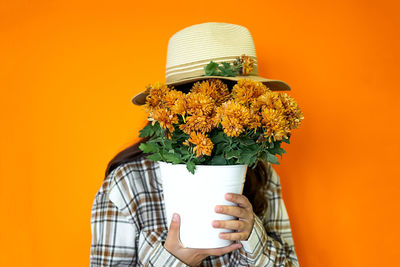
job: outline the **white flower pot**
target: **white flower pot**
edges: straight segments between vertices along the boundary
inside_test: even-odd
[[[232,216],[218,213],[215,212],[215,205],[229,205],[238,206],[233,202],[228,201],[224,198],[226,193],[235,193],[242,194],[247,169],[247,165],[196,165],[195,174],[190,173],[186,168],[186,164],[175,164],[163,162],[159,162],[160,170],[160,175],[163,187],[164,199],[168,228],[170,225],[173,213],[175,212],[179,214],[181,219],[180,232],[180,239],[184,247],[193,248],[216,248],[228,246],[234,242],[232,241],[219,238],[219,233],[224,232],[234,232],[234,230],[219,228],[215,228],[211,225],[213,220],[233,220],[238,218]]]

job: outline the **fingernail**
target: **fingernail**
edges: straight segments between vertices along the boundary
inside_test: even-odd
[[[219,225],[219,223],[217,222],[213,222],[213,226],[216,227],[220,226]]]
[[[222,210],[222,208],[221,207],[217,207],[215,208],[216,212],[221,212]]]
[[[178,220],[178,216],[175,212],[173,216],[173,221],[177,222]]]
[[[226,194],[226,196],[227,200],[231,200],[232,199],[232,195],[230,194]]]

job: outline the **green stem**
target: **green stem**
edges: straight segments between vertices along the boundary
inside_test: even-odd
[[[164,143],[165,133],[165,129],[161,128],[161,132],[162,132],[161,136],[162,150],[163,152],[165,148],[165,141]],[[163,154],[163,153],[164,152],[160,153],[161,157],[163,160],[163,161],[167,162]]]

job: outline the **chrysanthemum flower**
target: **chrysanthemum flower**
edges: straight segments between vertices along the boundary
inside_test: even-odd
[[[252,109],[250,108],[249,110],[250,114],[249,118],[248,127],[249,129],[253,129],[255,133],[260,126],[261,128],[261,118],[259,114],[258,110]]]
[[[221,120],[221,124],[225,133],[229,136],[238,136],[245,130],[245,126],[247,126],[250,121],[250,112],[248,108],[234,101],[230,100],[222,104],[220,109],[218,109],[218,113],[220,113]]]
[[[171,111],[178,115],[184,115],[186,111],[186,102],[185,95],[183,92],[175,90],[170,90],[164,97],[163,99],[165,103],[165,107],[169,108]]]
[[[253,70],[255,61],[253,58],[244,54],[243,54],[239,57],[237,57],[233,64],[235,66],[241,65],[241,67],[239,70],[239,75],[247,76],[245,75],[247,75]]]
[[[185,132],[186,134],[190,134],[191,132],[196,131],[203,133],[210,132],[212,129],[213,125],[211,122],[212,118],[210,116],[199,114],[194,114],[194,115],[186,117],[186,123],[182,124],[179,126],[181,130]]]
[[[243,54],[244,55],[241,55],[240,59],[242,63],[242,75],[247,75],[253,70],[254,64],[254,59],[249,56],[247,56]]]
[[[242,78],[244,79],[239,79],[237,83],[233,86],[232,93],[234,100],[243,105],[244,105],[248,106],[253,99],[257,98],[268,91],[270,91],[263,83],[255,81],[251,79],[247,78]]]
[[[234,117],[224,116],[221,122],[221,124],[226,135],[229,136],[234,136],[236,137],[240,135],[244,130],[244,126],[241,122],[239,118]]]
[[[271,108],[272,109],[279,109],[283,108],[279,92],[268,91],[253,100],[252,99],[251,104],[252,108],[257,109]]]
[[[289,129],[293,129],[298,128],[301,123],[301,122],[304,118],[302,111],[300,110],[296,101],[286,93],[282,93],[284,94],[280,94],[280,98],[283,105],[284,113],[285,117],[286,115],[286,121],[287,119]]]
[[[191,92],[186,95],[187,111],[187,113],[191,115],[197,114],[198,115],[210,115],[213,111],[215,107],[215,103],[213,99],[209,96],[203,93],[197,93]]]
[[[185,145],[189,145],[189,142],[195,145],[193,149],[193,153],[195,153],[197,158],[203,155],[211,156],[212,151],[213,147],[213,144],[210,138],[209,138],[205,135],[201,133],[196,132],[192,132],[191,134],[190,132],[190,138],[185,142],[184,143]]]
[[[213,99],[214,99],[216,105],[218,106],[229,99],[230,95],[229,91],[228,86],[219,79],[206,79],[208,80],[199,81],[193,84],[191,91],[191,92],[196,93],[200,93],[209,96]]]
[[[223,107],[222,105],[218,107],[217,107],[213,113],[210,121],[212,125],[212,129],[213,128],[219,127],[218,126],[221,121],[223,112]]]
[[[262,111],[262,118],[261,122],[263,126],[264,130],[264,136],[268,139],[269,143],[273,137],[274,141],[281,140],[284,138],[288,138],[287,134],[291,132],[287,126],[287,122],[284,115],[282,110],[278,110],[266,108]]]
[[[165,108],[160,108],[153,110],[149,115],[149,120],[155,122],[153,121],[158,121],[161,127],[161,128],[168,129],[169,133],[171,133],[175,130],[173,124],[177,124],[178,122],[178,118],[176,114],[175,114],[171,111]]]
[[[165,96],[170,90],[170,89],[166,84],[158,82],[156,82],[152,84],[148,84],[146,87],[146,92],[147,90],[148,94],[146,97],[146,103],[144,104],[144,108],[146,112],[150,113],[152,110],[157,109],[163,107],[164,103],[163,100]]]

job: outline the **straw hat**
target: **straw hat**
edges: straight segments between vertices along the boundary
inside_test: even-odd
[[[256,51],[252,37],[248,29],[243,26],[229,23],[210,22],[189,26],[175,33],[169,40],[167,53],[166,72],[166,84],[175,86],[206,79],[213,78],[224,80],[238,81],[239,79],[246,78],[261,82],[273,91],[284,90],[288,91],[290,88],[288,84],[279,80],[265,78],[258,75]],[[245,76],[236,76],[232,77],[224,76],[206,76],[204,68],[211,61],[219,64],[222,62],[232,63],[243,54],[250,57],[254,60],[253,70]],[[132,98],[132,102],[137,105],[143,105],[149,92],[143,91]]]

